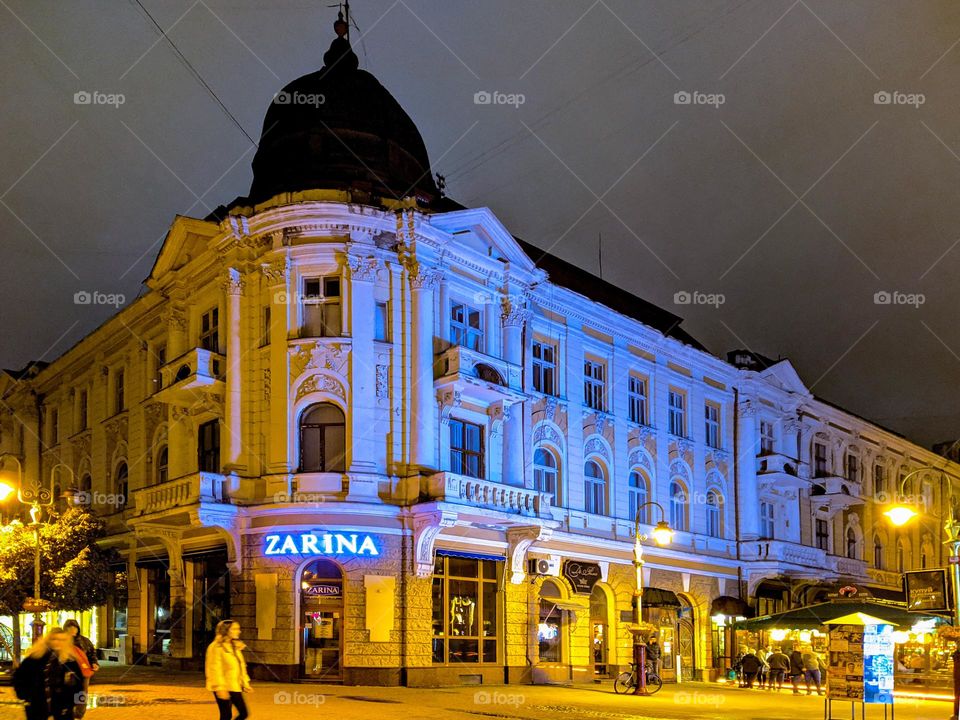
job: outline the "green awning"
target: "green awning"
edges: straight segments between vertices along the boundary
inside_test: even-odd
[[[736,627],[748,630],[759,630],[776,628],[789,629],[818,629],[827,622],[854,613],[862,613],[876,617],[898,628],[908,629],[921,620],[934,618],[937,616],[907,611],[905,604],[862,600],[838,600],[820,603],[775,614],[735,622]]]

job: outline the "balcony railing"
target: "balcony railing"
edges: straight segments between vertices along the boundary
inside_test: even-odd
[[[161,392],[171,389],[194,389],[210,386],[223,381],[226,367],[224,355],[198,347],[190,350],[164,365],[160,370],[161,379],[163,388]]]
[[[161,512],[181,507],[189,506],[204,502],[221,503],[226,500],[225,479],[221,474],[203,472],[193,474],[170,480],[164,483],[134,491],[133,513],[137,516]]]
[[[459,345],[454,345],[437,355],[434,367],[435,379],[465,377],[478,380],[493,386],[498,386],[517,392],[522,391],[522,367]]]
[[[830,556],[830,565],[835,573],[842,576],[863,579],[867,579],[867,564],[865,560],[860,560],[837,556]]]
[[[441,472],[427,478],[427,493],[431,499],[450,503],[494,510],[512,514],[549,519],[552,517],[550,511],[551,495],[527,488],[505,485],[498,483],[447,472]]]
[[[796,543],[774,540],[761,539],[742,543],[741,553],[744,560],[786,563],[812,568],[823,569],[827,564],[825,551]]]

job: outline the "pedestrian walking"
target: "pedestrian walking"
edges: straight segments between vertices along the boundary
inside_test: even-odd
[[[812,681],[815,685],[818,695],[823,695],[821,684],[821,659],[809,648],[802,653],[802,656],[805,681],[808,695],[812,694],[811,685]]]
[[[217,624],[213,642],[207,647],[205,664],[206,688],[214,694],[219,711],[219,720],[231,720],[232,708],[236,707],[238,713],[234,720],[244,720],[249,716],[243,694],[252,692],[243,652],[245,645],[239,641],[241,630],[239,623],[232,620],[223,620]]]
[[[790,666],[789,670],[789,674],[793,689],[793,695],[800,695],[799,682],[804,675],[804,670],[802,654],[799,649],[794,648],[789,655]]]
[[[47,701],[50,716],[55,720],[70,720],[74,717],[75,706],[83,690],[83,676],[75,653],[71,635],[61,628],[57,627],[51,629],[47,635],[47,640],[51,654],[45,666],[45,685]]]
[[[659,643],[656,635],[652,635],[649,640],[646,653],[648,661],[652,664],[653,675],[661,676],[662,660],[662,649]]]
[[[96,649],[92,641],[81,633],[79,623],[74,619],[69,619],[64,624],[64,630],[71,635],[77,660],[81,670],[83,687],[82,694],[78,696],[74,712],[75,719],[79,720],[85,716],[91,678],[99,669]]]
[[[762,689],[766,688],[767,681],[768,665],[767,663],[770,652],[768,647],[762,647],[757,650],[756,654],[761,663],[761,667],[757,674],[758,683],[758,687]]]
[[[45,680],[45,673],[46,665],[52,654],[45,635],[37,641],[28,651],[20,664],[13,673],[13,685],[16,697],[25,703],[25,710],[26,720],[47,720],[49,716],[46,693]]]
[[[782,688],[784,677],[789,673],[791,664],[790,659],[780,648],[775,648],[767,658],[768,669],[767,674],[767,686],[769,690],[776,690],[779,692]]]
[[[754,681],[762,668],[763,664],[759,657],[754,652],[748,652],[742,658],[740,662],[744,680],[744,688],[752,689]]]

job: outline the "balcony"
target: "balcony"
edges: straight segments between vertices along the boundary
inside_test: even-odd
[[[882,570],[874,568],[868,568],[866,572],[871,581],[876,584],[894,588],[901,589],[903,584],[903,577],[901,573],[892,571]]]
[[[510,515],[551,520],[551,495],[527,488],[505,485],[498,483],[447,472],[441,472],[424,479],[426,485],[425,491],[430,500],[501,512]]]
[[[865,500],[860,496],[861,488],[859,484],[838,476],[828,476],[813,480],[809,499],[812,511],[827,513],[829,517],[833,517],[839,512],[846,510],[851,507],[864,504]]]
[[[470,398],[483,404],[504,400],[512,402],[523,400],[525,396],[522,391],[522,367],[459,345],[454,345],[436,356],[434,364],[435,387],[437,390],[450,389],[460,393],[465,399]]]
[[[755,541],[746,541],[741,544],[741,556],[743,560],[755,562],[765,562],[798,566],[815,571],[823,572],[828,566],[826,552],[817,548],[784,541],[760,539]]]
[[[756,459],[757,477],[762,489],[776,492],[783,489],[796,490],[809,487],[811,483],[809,467],[795,459],[779,453],[760,455]]]
[[[829,556],[830,568],[836,575],[843,577],[856,580],[860,582],[864,582],[868,580],[867,565],[866,561],[862,560],[838,556]]]
[[[224,376],[226,365],[224,356],[214,352],[200,348],[194,348],[160,368],[163,389],[154,394],[158,400],[175,405],[186,406],[194,405],[205,394],[223,395],[224,387]]]
[[[227,501],[227,496],[224,476],[216,473],[198,472],[149,487],[134,491],[131,516],[135,518],[147,515],[163,514],[204,503],[223,503]]]

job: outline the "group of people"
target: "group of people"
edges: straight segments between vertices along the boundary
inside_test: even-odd
[[[81,634],[79,624],[73,619],[66,621],[63,627],[52,628],[29,649],[24,659],[14,672],[13,683],[16,696],[25,703],[26,720],[72,720],[84,717],[90,680],[99,667],[96,650],[92,642]]]
[[[747,649],[737,658],[734,668],[740,681],[740,687],[753,688],[755,682],[760,689],[781,691],[786,678],[790,680],[794,694],[801,694],[800,683],[803,682],[808,695],[812,694],[815,688],[818,695],[824,694],[823,685],[825,680],[826,666],[821,656],[814,652],[810,646],[795,648],[787,655],[781,648],[759,648],[755,651]]]

